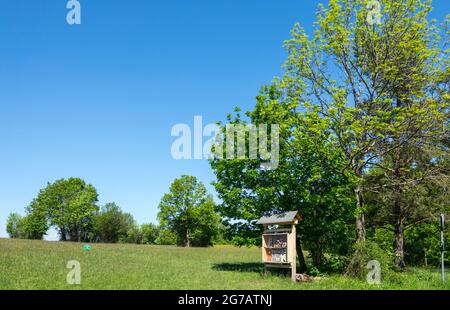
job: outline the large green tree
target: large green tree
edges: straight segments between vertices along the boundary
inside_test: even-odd
[[[319,30],[311,41],[307,40],[301,28],[294,31],[294,39],[287,44],[293,52],[306,48],[310,54],[306,56],[298,53],[288,61],[289,72],[295,77],[311,83],[310,90],[321,89],[312,96],[320,113],[333,121],[333,128],[348,159],[349,166],[360,179],[356,186],[358,207],[361,211],[357,221],[360,239],[364,239],[364,191],[371,190],[371,183],[363,180],[370,169],[378,169],[384,174],[383,191],[389,191],[391,215],[396,238],[394,249],[397,267],[404,268],[404,232],[405,223],[416,208],[413,199],[408,199],[410,190],[419,184],[442,176],[438,158],[444,156],[449,150],[439,146],[439,140],[449,135],[445,123],[448,107],[448,53],[439,47],[441,41],[437,27],[427,19],[432,8],[430,0],[380,0],[379,23],[370,23],[369,17],[375,8],[368,4],[375,1],[353,0],[332,0],[327,8],[321,8],[318,17]],[[339,74],[333,74],[333,69],[339,70]],[[305,59],[309,65],[305,70]]]
[[[43,214],[50,225],[55,226],[59,233],[61,241],[80,241],[89,239],[89,234],[92,229],[93,219],[98,208],[96,204],[98,196],[96,190],[93,186],[78,178],[71,178],[67,179],[61,179],[47,185],[47,187],[41,190],[37,197],[30,205],[28,212],[31,218],[36,218],[38,223],[43,220]]]
[[[222,201],[218,208],[226,226],[234,237],[234,241],[239,244],[260,244],[261,227],[255,226],[255,221],[261,216],[284,211],[299,211],[303,218],[297,229],[299,242],[298,251],[301,267],[305,269],[305,260],[302,254],[302,249],[307,249],[311,254],[314,265],[321,267],[324,252],[340,254],[345,254],[350,245],[354,241],[355,231],[349,224],[354,217],[355,208],[351,192],[354,176],[346,171],[344,155],[334,144],[334,138],[329,129],[329,121],[312,113],[298,111],[298,102],[288,94],[286,81],[282,80],[262,88],[254,110],[247,113],[248,122],[256,126],[263,124],[279,124],[279,161],[276,169],[267,169],[261,156],[255,159],[249,159],[247,150],[247,159],[232,159],[222,160],[218,158],[211,160],[211,165],[216,175],[217,181],[213,183]],[[247,123],[238,113],[233,117],[229,117],[230,123],[243,125]],[[230,137],[224,135],[224,145]],[[250,146],[248,133],[246,146]]]
[[[185,247],[194,246],[207,246],[211,245],[212,238],[217,234],[219,219],[214,210],[215,205],[213,201],[212,196],[208,194],[204,185],[193,176],[184,175],[179,178],[175,179],[170,186],[169,192],[162,197],[159,207],[158,219],[159,219],[162,231],[167,230],[175,232],[177,237],[177,244]]]
[[[437,48],[438,39],[435,27],[427,21],[427,15],[431,8],[431,1],[423,0],[330,0],[328,7],[320,6],[317,16],[317,25],[311,40],[300,25],[296,25],[292,32],[293,37],[286,42],[289,54],[286,64],[287,72],[286,76],[292,83],[294,91],[298,93],[305,108],[312,110],[331,120],[331,126],[338,144],[345,154],[347,166],[359,179],[354,188],[358,212],[356,223],[360,240],[365,240],[364,195],[363,178],[370,169],[377,166],[383,158],[397,154],[404,145],[424,136],[423,129],[440,117],[441,108],[433,99],[436,88],[436,77],[441,76],[442,69]],[[377,12],[378,6],[372,6],[374,2],[380,3],[381,10]]]
[[[383,191],[391,198],[390,211],[395,234],[395,243],[394,250],[396,266],[402,269],[405,267],[404,256],[404,228],[413,224],[416,216],[426,204],[421,203],[420,186],[447,178],[442,158],[448,155],[448,149],[441,143],[443,137],[449,138],[445,123],[448,106],[448,75],[444,57],[438,47],[439,41],[437,32],[426,18],[433,7],[426,1],[386,1],[383,11],[385,28],[376,28],[366,34],[368,43],[381,50],[400,51],[389,54],[383,66],[374,66],[368,70],[379,75],[378,80],[388,85],[384,92],[385,102],[384,109],[390,112],[389,125],[381,142],[376,144],[379,162],[375,165],[383,174]],[[385,42],[379,39],[386,35],[394,36],[394,40]],[[436,209],[426,208],[427,213],[432,215]],[[429,199],[432,195],[425,195]]]
[[[439,217],[440,213],[450,214],[450,179],[449,152],[441,149],[442,144],[428,143],[419,150],[420,143],[413,145],[406,145],[399,149],[404,151],[396,153],[402,157],[394,157],[388,156],[381,164],[382,168],[372,169],[364,181],[370,184],[371,191],[367,195],[369,222],[370,227],[381,227],[392,231],[396,266],[401,269],[405,266],[405,261],[416,263],[418,257],[427,255],[428,249],[433,248],[427,240],[435,240],[440,237],[438,233],[420,241],[415,238],[411,240],[406,239],[420,235],[426,231],[437,231],[436,226],[439,226]]]
[[[365,196],[373,184],[365,180],[374,168],[383,172],[391,190],[390,215],[394,224],[396,236],[395,250],[397,266],[403,267],[403,229],[406,216],[413,213],[404,210],[417,208],[406,200],[406,186],[413,186],[436,174],[441,155],[448,153],[448,147],[437,146],[439,139],[448,138],[448,122],[449,80],[448,51],[439,48],[440,40],[437,27],[427,19],[431,8],[431,0],[329,0],[328,6],[320,6],[313,34],[310,38],[298,23],[292,31],[292,38],[284,43],[289,54],[285,66],[286,72],[274,89],[259,97],[255,110],[248,116],[256,124],[270,120],[281,126],[281,144],[285,143],[292,151],[296,149],[291,128],[296,123],[289,119],[306,116],[311,120],[304,132],[308,135],[307,140],[325,136],[323,144],[316,144],[317,156],[323,156],[321,149],[325,147],[342,155],[341,170],[336,172],[334,176],[355,176],[357,181],[352,183],[356,206],[356,225],[359,240],[366,240]],[[231,197],[225,202],[228,207],[238,209],[237,218],[248,220],[257,214],[259,204],[254,201],[262,200],[276,211],[276,205],[271,204],[261,179],[251,176],[255,183],[247,185],[245,176],[255,172],[243,160],[228,161],[213,161],[219,185],[218,190],[222,195]],[[293,153],[281,150],[280,159],[281,163],[278,196],[295,197],[295,193],[286,195],[289,185],[287,176],[304,171],[291,168],[282,173],[282,161]],[[412,171],[418,164],[420,160],[423,164],[420,171]],[[225,193],[229,189],[236,188],[235,192]],[[284,105],[282,109],[277,108],[280,102]],[[256,189],[249,192],[241,189]],[[316,165],[324,165],[319,160]]]

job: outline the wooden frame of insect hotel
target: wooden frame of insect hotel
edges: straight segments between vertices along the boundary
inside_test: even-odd
[[[265,268],[272,267],[291,268],[291,280],[296,282],[296,259],[297,255],[296,250],[296,229],[295,225],[302,219],[296,210],[260,218],[256,224],[264,225],[264,231],[262,237],[262,258]]]

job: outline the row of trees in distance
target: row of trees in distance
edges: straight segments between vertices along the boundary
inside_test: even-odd
[[[93,242],[151,244],[193,246],[208,246],[218,238],[219,224],[219,216],[214,212],[215,205],[211,196],[207,194],[206,187],[193,176],[183,176],[172,183],[169,193],[165,194],[160,203],[158,217],[160,225],[150,223],[138,225],[132,215],[124,212],[114,203],[108,203],[101,207],[97,206],[98,196],[95,187],[78,178],[62,179],[47,185],[30,204],[26,209],[26,213],[24,217],[16,213],[10,214],[7,221],[7,231],[11,238],[42,239],[50,227],[54,227],[57,231],[61,241]]]

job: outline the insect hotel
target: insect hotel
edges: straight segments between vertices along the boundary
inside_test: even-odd
[[[262,259],[266,269],[272,267],[291,268],[291,280],[296,282],[296,229],[295,225],[301,220],[301,217],[297,211],[292,211],[273,215],[259,219],[257,223],[258,224],[264,225],[264,231],[262,237]]]

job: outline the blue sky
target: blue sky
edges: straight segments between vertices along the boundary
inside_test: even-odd
[[[194,115],[201,115],[205,124],[222,120],[236,106],[251,110],[259,88],[281,72],[281,67],[286,55],[281,45],[297,20],[310,31],[317,5],[319,0],[139,0],[127,1],[81,0],[81,25],[67,25],[66,20],[66,0],[0,0],[0,144],[0,237],[6,237],[5,224],[9,212],[23,213],[26,206],[48,182],[73,176],[83,178],[97,188],[101,204],[114,201],[125,211],[133,214],[139,223],[156,222],[157,204],[173,179],[183,174],[195,175],[213,192],[210,184],[214,176],[206,160],[173,160],[170,151],[172,142],[171,127],[178,123],[193,125]],[[449,10],[448,0],[435,0],[433,16],[441,20]]]

